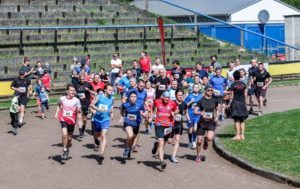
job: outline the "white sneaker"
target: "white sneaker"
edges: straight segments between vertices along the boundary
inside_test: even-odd
[[[192,149],[196,149],[196,142],[193,142],[192,145]]]
[[[189,143],[188,146],[188,148],[192,148],[193,147],[193,143]]]

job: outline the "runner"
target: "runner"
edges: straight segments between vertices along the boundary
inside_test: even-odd
[[[132,73],[131,69],[127,69],[126,71],[126,75],[121,78],[121,79],[118,83],[118,90],[120,93],[122,97],[123,95],[123,93],[126,92],[127,89],[130,88],[131,84],[130,85],[130,80],[132,77]]]
[[[149,113],[147,118],[146,117],[144,124],[145,122],[145,129],[146,127],[145,134],[147,135],[151,134],[149,130],[149,125],[151,124],[153,124],[148,121],[150,117],[149,116],[150,115],[152,115],[153,105],[155,97],[155,89],[151,87],[151,83],[152,82],[148,81],[147,80],[145,89],[147,93],[147,98],[145,104],[146,109]]]
[[[247,118],[248,117],[248,113],[246,105],[246,92],[247,86],[244,82],[240,81],[241,77],[241,75],[239,71],[234,71],[233,75],[235,82],[229,87],[229,91],[231,91],[231,96],[230,100],[229,105],[231,112],[231,116],[234,120],[235,124],[236,133],[235,137],[231,138],[234,140],[243,140],[245,139],[244,134],[245,126],[245,122],[244,122]]]
[[[164,160],[164,147],[166,143],[166,142],[170,137],[172,134],[172,132],[174,124],[174,119],[175,111],[177,111],[177,105],[174,101],[170,101],[170,93],[166,90],[162,95],[162,99],[156,99],[154,103],[154,108],[153,112],[155,113],[155,134],[159,142],[155,142],[152,151],[153,156],[158,151],[159,160],[160,160],[161,169],[163,170],[165,169],[167,165],[165,161]]]
[[[38,114],[42,113],[41,112],[41,102],[40,95],[41,87],[43,86],[42,82],[40,78],[37,78],[36,81],[36,86],[34,92],[32,96],[35,100],[36,98],[36,104],[38,108]]]
[[[214,137],[214,131],[216,126],[215,122],[219,119],[216,113],[217,109],[218,103],[213,97],[213,88],[210,86],[206,86],[204,96],[197,104],[194,110],[194,113],[202,116],[201,120],[198,122],[197,135],[197,145],[196,162],[200,163],[201,162],[201,158],[200,154],[201,150],[201,146],[203,139],[204,138],[203,148],[205,151],[208,147],[208,141],[212,141]],[[205,138],[204,136],[207,131],[207,135]]]
[[[257,61],[258,60],[254,59],[249,63],[251,63],[251,67],[248,70],[248,76],[250,81],[249,85],[248,94],[247,94],[249,98],[249,104],[250,108],[249,110],[249,114],[253,114],[253,98],[255,94],[255,86],[253,82],[253,76],[255,72],[256,72],[258,68],[257,67]]]
[[[79,99],[75,97],[76,93],[75,87],[73,85],[69,84],[67,86],[67,95],[65,96],[60,97],[57,110],[56,111],[55,118],[57,118],[60,122],[61,126],[62,136],[63,152],[61,156],[61,160],[67,160],[69,157],[69,149],[72,145],[72,138],[76,122],[76,118],[78,119],[82,119],[81,109],[81,105]]]
[[[173,150],[172,155],[170,158],[170,161],[174,163],[178,163],[178,161],[176,158],[176,154],[177,154],[180,142],[180,138],[183,132],[183,115],[185,114],[188,120],[190,119],[189,116],[188,111],[186,111],[188,107],[186,103],[183,100],[184,95],[184,91],[182,89],[178,89],[177,91],[176,89],[176,103],[178,107],[178,113],[177,111],[174,117],[175,121],[173,131],[173,135],[175,143],[174,146]]]
[[[150,58],[147,54],[147,52],[143,51],[141,53],[141,58],[139,60],[139,64],[143,74],[149,74],[149,73],[151,70],[151,62]]]
[[[196,66],[196,73],[198,74],[201,79],[203,79],[203,77],[208,77],[208,75],[207,71],[202,68],[202,62],[201,61],[197,61]]]
[[[211,67],[212,65],[215,71],[217,68],[222,69],[222,68],[221,64],[217,62],[217,55],[212,55],[211,58]]]
[[[46,88],[43,86],[41,86],[40,93],[39,92],[39,97],[41,105],[41,117],[43,120],[46,116],[45,115],[45,109],[48,110],[49,110],[49,96],[47,92],[46,93]]]
[[[173,78],[173,80],[177,80],[178,84],[176,84],[180,87],[182,87],[182,83],[184,76],[185,78],[186,72],[184,69],[184,68],[181,67],[180,64],[179,60],[174,60],[172,64],[173,64],[173,67],[171,71],[171,74]]]
[[[259,106],[259,110],[258,115],[262,115],[262,111],[264,99],[265,98],[267,89],[270,84],[271,84],[272,80],[270,73],[265,70],[263,62],[258,65],[258,69],[253,75],[253,82],[255,86],[255,93]]]
[[[170,94],[170,99],[174,101],[175,99],[176,101],[176,91],[178,88],[178,84],[177,80],[173,80],[171,83],[171,86],[169,90]]]
[[[142,116],[145,117],[147,116],[147,112],[144,107],[144,103],[140,104],[137,100],[137,92],[135,91],[131,91],[129,95],[129,97],[128,101],[122,104],[121,113],[121,114],[123,118],[125,130],[127,135],[126,146],[123,153],[123,156],[129,158],[131,157],[131,151],[134,144],[135,138],[138,136],[140,124],[142,120]]]
[[[223,100],[224,90],[227,86],[227,82],[225,78],[221,75],[222,71],[222,69],[218,68],[216,68],[216,75],[211,78],[209,82],[212,87],[213,87],[214,91],[214,97],[217,101],[219,105],[218,104],[218,109],[217,114],[218,118],[222,121],[226,118],[224,117],[225,113],[225,104]]]
[[[20,72],[19,70],[19,77],[15,78],[12,82],[11,85],[11,89],[15,91],[15,95],[17,93],[19,96],[19,104],[20,108],[19,121],[19,127],[21,127],[25,124],[24,120],[25,110],[28,100],[28,97],[31,85],[31,81],[29,79],[25,78],[25,72],[21,70]]]
[[[159,70],[159,77],[156,78],[154,82],[154,84],[156,88],[156,99],[159,99],[163,93],[163,92],[167,90],[169,85],[170,85],[170,79],[166,77],[166,73],[164,69],[160,69],[162,70]]]
[[[114,99],[112,95],[113,93],[113,86],[109,84],[105,87],[104,93],[100,93],[93,101],[91,104],[91,109],[94,115],[93,118],[95,133],[96,138],[100,138],[101,149],[100,150],[100,157],[103,157],[104,152],[106,147],[107,141],[106,135],[110,126],[110,122],[113,118],[113,103]]]
[[[194,109],[197,103],[203,96],[199,93],[200,91],[200,84],[194,84],[193,88],[193,92],[188,95],[185,100],[186,105],[187,103],[188,109],[188,113],[189,115],[187,121],[188,133],[189,143],[188,148],[196,149],[196,135],[197,125],[199,121],[200,117],[200,115],[194,113]]]
[[[82,119],[78,120],[79,136],[79,138],[83,138],[87,122],[87,116],[89,112],[89,108],[90,104],[91,94],[94,95],[97,93],[94,90],[93,92],[93,88],[89,82],[85,81],[85,77],[84,75],[80,75],[79,77],[79,81],[75,86],[75,87],[77,94],[78,99],[80,100],[82,112]]]
[[[111,76],[110,79],[112,85],[114,86],[115,81],[119,74],[119,72],[122,68],[122,61],[119,57],[118,53],[113,53],[113,56],[111,60],[111,65],[112,69],[110,75]]]
[[[11,101],[11,105],[9,110],[11,119],[11,124],[13,128],[12,133],[13,131],[13,135],[17,135],[18,119],[19,110],[20,108],[18,103],[19,95],[18,93],[15,93],[14,96]]]

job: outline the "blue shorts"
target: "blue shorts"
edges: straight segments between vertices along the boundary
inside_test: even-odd
[[[93,123],[94,127],[94,131],[97,133],[101,132],[104,128],[105,129],[108,130],[110,126],[110,120],[105,120],[107,121],[100,122],[94,121]]]
[[[247,91],[248,96],[252,96],[255,95],[255,88],[252,88],[248,89],[248,93]]]
[[[194,127],[195,123],[198,124],[198,123],[200,119],[200,115],[198,116],[192,115],[194,116],[190,115],[189,114],[191,123],[187,122],[187,127],[189,128]]]

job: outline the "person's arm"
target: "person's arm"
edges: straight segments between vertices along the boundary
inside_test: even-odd
[[[268,89],[268,86],[271,84],[272,80],[272,76],[271,78],[270,74],[268,74],[268,78],[267,82],[263,87],[264,91],[267,87]]]

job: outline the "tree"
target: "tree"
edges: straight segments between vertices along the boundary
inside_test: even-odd
[[[300,9],[300,1],[298,0],[281,0],[284,2],[298,9]]]

